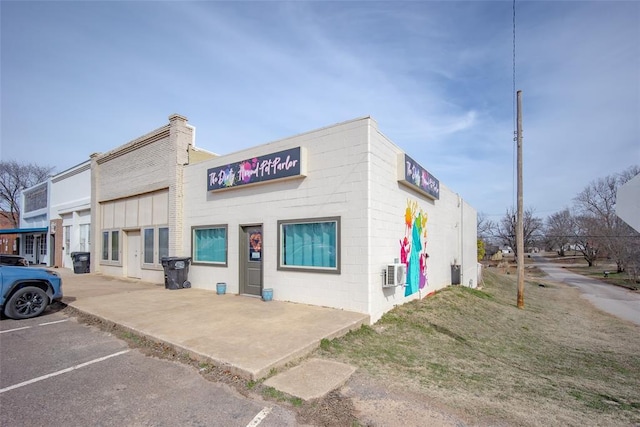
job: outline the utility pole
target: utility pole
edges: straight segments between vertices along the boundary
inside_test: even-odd
[[[520,310],[524,308],[524,236],[523,213],[523,171],[522,138],[522,91],[518,89],[517,94],[517,211],[516,234],[517,260],[517,282],[518,286],[517,297],[517,306]]]

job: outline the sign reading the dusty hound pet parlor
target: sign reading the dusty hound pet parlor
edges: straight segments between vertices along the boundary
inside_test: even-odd
[[[215,191],[231,189],[245,185],[261,183],[274,180],[288,179],[306,176],[306,167],[305,150],[301,147],[294,148],[248,159],[207,170],[208,186],[208,191]]]
[[[440,189],[439,184],[439,180],[432,175],[418,163],[406,154],[402,153],[398,155],[398,181],[403,184],[415,190],[430,198],[435,200],[439,199],[439,195]]]

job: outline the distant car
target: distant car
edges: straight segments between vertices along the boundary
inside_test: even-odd
[[[21,256],[17,255],[4,254],[0,254],[0,265],[19,266],[29,266],[29,263],[27,259]]]
[[[0,265],[0,312],[13,319],[25,319],[38,316],[44,312],[49,304],[62,298],[62,280],[56,272],[42,268],[28,268],[13,266]]]

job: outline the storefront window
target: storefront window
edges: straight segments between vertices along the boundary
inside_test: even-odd
[[[159,235],[158,239],[159,249],[159,262],[164,257],[169,257],[169,229],[165,227],[158,229]]]
[[[227,225],[222,226],[212,226],[194,227],[192,233],[193,245],[192,243],[193,253],[192,255],[194,263],[201,263],[222,264],[226,265],[227,261]]]
[[[64,244],[65,248],[65,252],[67,255],[70,254],[70,250],[71,230],[71,226],[64,226],[64,239],[65,243]]]
[[[155,265],[160,265],[162,257],[167,257],[169,254],[169,230],[166,226],[161,228],[148,228],[143,230],[144,248],[144,264]]]
[[[109,258],[109,232],[103,232],[102,235],[102,260],[107,261]]]
[[[149,264],[153,264],[154,260],[154,235],[155,229],[144,229],[144,263]]]
[[[101,260],[108,263],[119,264],[120,242],[120,230],[112,230],[110,231],[102,231],[102,245]]]
[[[79,227],[79,248],[81,252],[88,252],[90,248],[89,246],[90,226],[89,224],[81,224]]]
[[[34,251],[34,236],[32,235],[26,235],[25,238],[25,254],[29,255],[33,255]]]
[[[111,234],[111,261],[119,261],[119,231],[112,231]]]
[[[339,247],[340,225],[340,217],[303,220],[278,221],[279,233],[279,262],[278,269],[306,270],[320,272],[340,273]]]
[[[47,253],[47,240],[45,235],[43,235],[39,237],[39,253],[41,256],[45,256]]]

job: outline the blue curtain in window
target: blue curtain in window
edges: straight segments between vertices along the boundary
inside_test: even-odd
[[[283,240],[283,263],[287,266],[319,267],[336,268],[336,255],[337,223],[333,221],[332,222],[285,224],[282,226]]]
[[[213,229],[198,229],[194,231],[194,262],[217,262],[222,263],[226,262],[226,228],[215,228]]]

